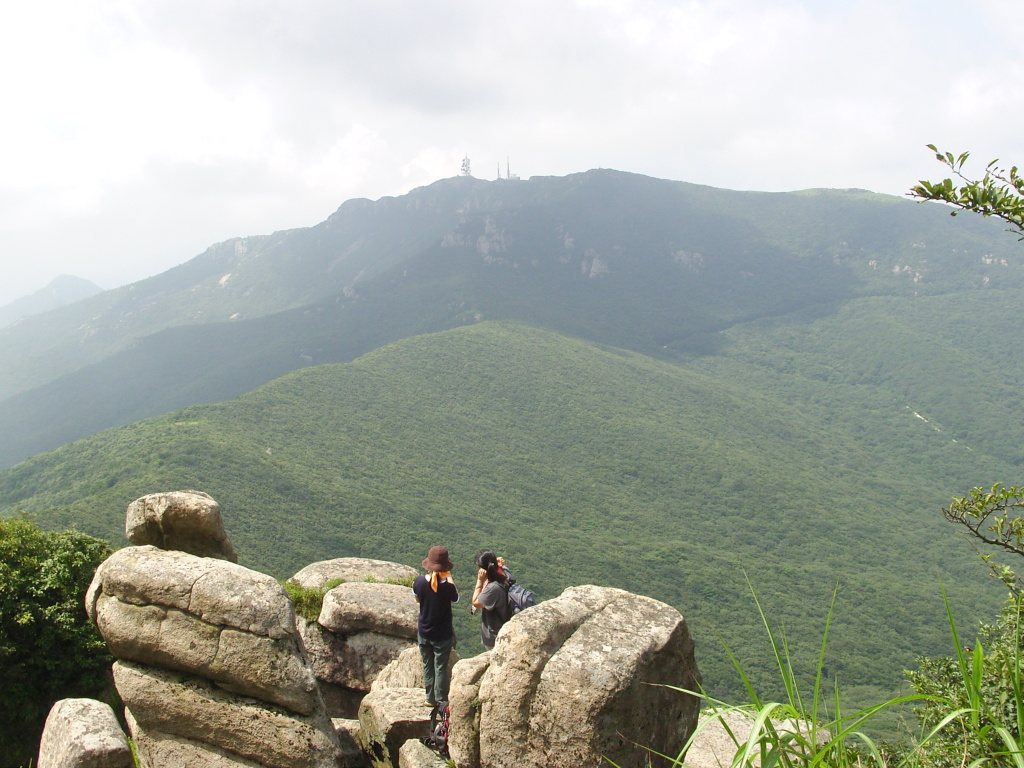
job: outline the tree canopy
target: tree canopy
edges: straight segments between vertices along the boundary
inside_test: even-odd
[[[25,517],[0,519],[0,687],[4,694],[4,706],[0,708],[0,754],[6,757],[5,765],[22,765],[34,758],[48,711],[58,699],[73,697],[101,697],[107,689],[111,660],[105,644],[85,613],[84,596],[97,567],[111,552],[107,542],[73,531],[45,532]]]

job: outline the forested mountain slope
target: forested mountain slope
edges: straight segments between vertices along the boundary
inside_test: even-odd
[[[229,241],[164,274],[0,330],[0,467],[96,431],[188,405],[230,398],[298,367],[349,360],[391,341],[488,319],[514,320],[668,359],[718,352],[723,329],[808,308],[826,315],[854,297],[952,294],[962,291],[1022,287],[1022,273],[1014,242],[989,221],[950,220],[940,208],[864,192],[834,190],[784,194],[736,192],[601,170],[568,176],[486,182],[470,178],[448,179],[397,198],[350,201],[316,227]]]
[[[1000,598],[971,552],[937,514],[952,492],[1014,472],[997,439],[990,453],[980,440],[969,446],[914,414],[942,401],[927,392],[909,401],[899,391],[917,380],[869,380],[871,353],[842,348],[850,321],[842,314],[735,327],[720,353],[679,364],[513,324],[483,323],[394,343],[347,364],[307,367],[226,403],[191,407],[91,437],[30,459],[0,474],[0,511],[33,510],[46,527],[71,526],[121,542],[125,504],[143,493],[193,486],[220,500],[227,526],[244,563],[284,578],[311,561],[347,555],[378,557],[416,564],[434,542],[448,544],[468,587],[473,552],[486,545],[504,551],[523,580],[545,597],[579,582],[618,586],[665,600],[684,611],[699,641],[699,662],[711,687],[736,692],[718,633],[748,662],[750,670],[771,680],[771,666],[745,582],[746,573],[810,670],[832,589],[839,584],[839,598],[827,668],[855,692],[893,688],[918,654],[944,653],[949,642],[939,588],[941,578],[964,620],[994,613]],[[909,308],[901,322],[912,336],[930,321]],[[475,635],[467,615],[460,617],[468,644]],[[861,314],[881,318],[868,299]]]

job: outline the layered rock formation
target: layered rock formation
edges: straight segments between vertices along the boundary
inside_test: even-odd
[[[319,588],[333,579],[347,580],[326,593],[318,622],[297,621],[288,593],[274,579],[237,565],[215,502],[203,493],[179,492],[145,497],[130,505],[127,529],[135,545],[116,552],[96,571],[85,605],[116,658],[114,677],[143,768],[195,767],[200,768],[393,768],[440,765],[435,755],[417,741],[428,733],[429,708],[423,705],[422,674],[416,640],[417,607],[409,587],[383,582],[410,579],[417,571],[391,562],[343,559],[314,564],[292,577],[298,584]],[[520,613],[503,627],[491,652],[452,663],[450,754],[459,768],[550,768],[606,765],[609,758],[624,768],[659,763],[639,744],[668,755],[677,755],[696,724],[697,699],[662,686],[696,690],[700,680],[686,623],[676,610],[655,600],[612,589],[582,585]],[[69,714],[55,707],[47,755],[75,729],[61,726]],[[325,702],[324,691],[336,691],[336,715]]]
[[[336,768],[341,748],[295,626],[294,608],[284,589],[272,578],[219,558],[234,551],[209,523],[212,498],[180,492],[141,499],[129,507],[129,520],[150,520],[129,528],[130,532],[147,531],[135,539],[173,541],[209,557],[145,545],[121,549],[99,567],[86,597],[86,607],[117,660],[113,675],[140,758],[145,766],[261,766],[268,768]],[[152,509],[200,510],[200,514],[175,515],[175,526],[150,521]]]
[[[418,574],[415,569],[394,563],[358,558],[341,558],[309,565],[290,579],[305,588],[321,588],[332,581],[345,580],[325,593],[318,621],[308,622],[299,617],[298,628],[331,716],[338,718],[355,718],[361,701],[383,669],[416,644],[418,607],[409,586],[387,582],[410,582]]]

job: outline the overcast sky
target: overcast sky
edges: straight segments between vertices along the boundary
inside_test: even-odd
[[[69,273],[110,288],[161,272],[228,238],[316,224],[349,198],[395,195],[457,173],[467,153],[475,176],[491,180],[508,163],[519,176],[561,175],[602,167],[734,189],[784,191],[818,187],[857,187],[900,195],[918,179],[943,175],[924,144],[973,153],[979,170],[994,157],[1024,164],[1023,3],[1018,0],[794,0],[773,2],[750,0],[277,0],[11,0],[0,7],[0,306]]]

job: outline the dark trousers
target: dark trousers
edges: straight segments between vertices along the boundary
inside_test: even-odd
[[[450,687],[450,680],[449,661],[454,642],[454,637],[443,640],[431,640],[422,636],[418,636],[418,643],[422,661],[424,685],[427,701],[434,704],[440,701],[447,701]]]

